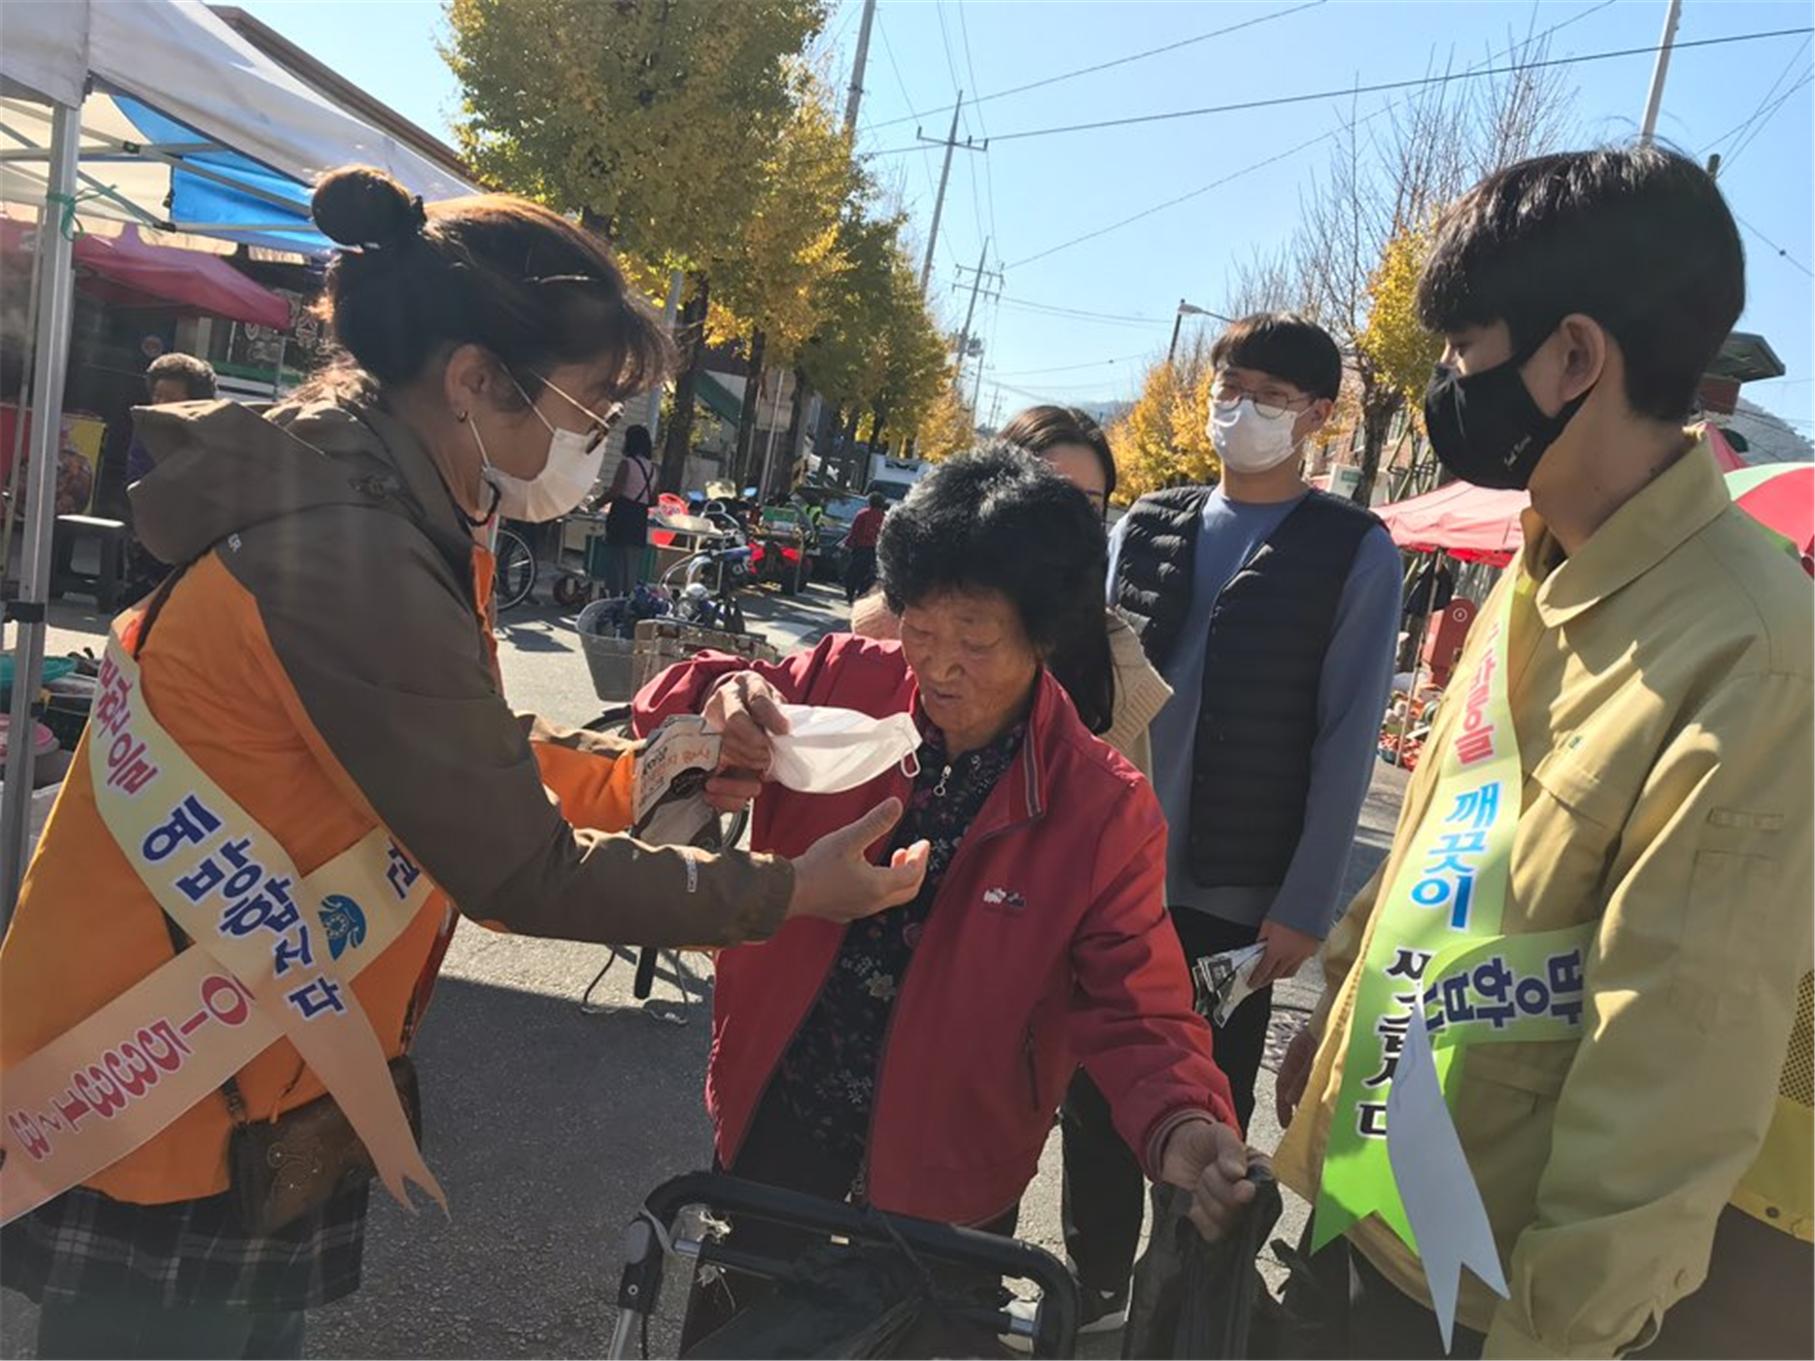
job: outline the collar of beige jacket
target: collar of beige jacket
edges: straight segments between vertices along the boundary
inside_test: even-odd
[[[1547,628],[1559,627],[1584,613],[1653,568],[1719,516],[1732,503],[1705,437],[1612,515],[1578,552],[1543,577],[1534,599],[1539,618]],[[1528,569],[1533,555],[1553,551],[1548,529],[1537,512],[1527,509],[1523,514]]]

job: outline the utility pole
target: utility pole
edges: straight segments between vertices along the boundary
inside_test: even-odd
[[[923,295],[927,291],[949,178],[954,150],[960,147],[972,151],[987,150],[987,140],[980,145],[968,136],[961,144],[957,137],[963,97],[960,90],[953,112],[951,127],[947,137],[942,144],[926,136],[917,128],[917,140],[935,145],[944,145],[945,152],[920,279]]]
[[[877,0],[865,0],[854,59],[844,119],[844,130],[847,135],[855,137],[868,53]]]
[[[1226,322],[1231,319],[1192,304],[1181,297],[1175,316],[1175,322],[1169,346],[1167,364],[1170,369],[1174,361],[1183,320],[1187,315],[1206,316]]]
[[[995,278],[1000,285],[1001,276],[985,270],[990,240],[986,238],[979,256],[978,265],[973,269],[974,278],[966,314],[958,343],[955,385],[961,393],[962,387],[962,372],[967,355],[971,334],[971,329],[980,289],[986,277]]]
[[[1669,0],[1664,26],[1658,49],[1639,136],[1640,145],[1647,146],[1653,142],[1669,63],[1681,14],[1681,0]]]

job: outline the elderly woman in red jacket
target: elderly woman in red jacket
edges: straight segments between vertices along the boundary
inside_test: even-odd
[[[744,771],[755,800],[752,847],[789,856],[891,795],[905,808],[884,855],[928,859],[923,889],[915,902],[853,926],[797,921],[763,944],[734,947],[718,955],[714,1031],[707,1086],[719,1163],[741,1176],[920,1217],[1006,1230],[1036,1166],[1070,1076],[1081,1062],[1097,1080],[1130,1147],[1154,1178],[1193,1188],[1208,1165],[1223,1160],[1241,1177],[1246,1154],[1162,897],[1166,824],[1146,781],[1090,730],[1113,706],[1113,673],[1101,607],[1105,544],[1101,516],[1075,488],[1025,452],[1001,444],[942,464],[887,519],[878,550],[885,593],[900,622],[899,643],[837,634],[775,666],[708,655],[664,673],[638,698],[637,720],[645,730],[672,713],[701,713],[724,735],[726,764]],[[770,764],[770,737],[789,728],[778,704],[831,705],[879,717],[911,713],[921,733],[917,775],[895,770],[844,794],[808,794],[757,781]],[[1044,665],[1061,648],[1094,684],[1074,685],[1077,707]],[[1210,1234],[1230,1208],[1205,1195],[1195,1213]]]

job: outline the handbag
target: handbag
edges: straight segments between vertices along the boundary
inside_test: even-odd
[[[268,1121],[249,1121],[236,1083],[230,1078],[223,1088],[234,1124],[229,1144],[230,1191],[243,1224],[255,1236],[271,1236],[337,1196],[368,1184],[376,1171],[368,1151],[337,1102],[327,1094]],[[389,1060],[390,1075],[418,1146],[422,1135],[421,1106],[416,1068],[408,1053]]]

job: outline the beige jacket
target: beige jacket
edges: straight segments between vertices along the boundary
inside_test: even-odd
[[[1504,579],[1483,613],[1499,609],[1517,571],[1539,583],[1513,614],[1508,649],[1510,695],[1525,781],[1502,931],[1535,933],[1591,922],[1583,1041],[1490,1043],[1465,1048],[1452,1110],[1506,1266],[1512,1297],[1503,1303],[1465,1272],[1459,1319],[1487,1335],[1487,1356],[1609,1357],[1646,1344],[1668,1308],[1703,1284],[1716,1221],[1759,1154],[1771,1124],[1798,986],[1810,963],[1812,690],[1810,585],[1799,566],[1731,502],[1705,445],[1692,451],[1619,511],[1574,557],[1564,561],[1539,520],[1528,512],[1525,561]],[[1408,792],[1389,859],[1328,938],[1327,992],[1312,1023],[1323,1036],[1305,1098],[1275,1160],[1280,1179],[1314,1201],[1338,1091],[1376,899],[1429,806],[1438,769],[1422,763]],[[1402,1290],[1429,1303],[1419,1260],[1375,1217],[1350,1229],[1351,1241]],[[1452,730],[1460,706],[1445,701],[1426,750]],[[1486,629],[1476,629],[1456,674],[1468,674]]]

